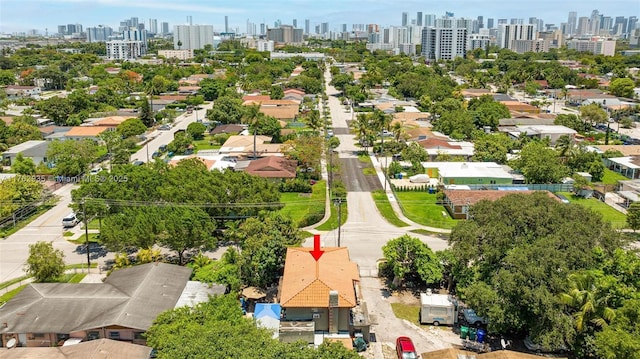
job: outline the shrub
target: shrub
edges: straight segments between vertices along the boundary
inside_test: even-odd
[[[307,181],[303,179],[295,178],[297,179],[289,179],[281,183],[279,188],[280,192],[291,192],[308,193],[312,193],[312,185]]]

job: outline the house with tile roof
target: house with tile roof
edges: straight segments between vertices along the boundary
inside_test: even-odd
[[[466,219],[470,207],[480,201],[484,200],[493,201],[511,194],[522,194],[529,195],[533,193],[543,193],[554,200],[561,201],[554,194],[548,191],[544,191],[522,190],[518,188],[513,190],[476,190],[454,189],[445,189],[443,202],[444,206],[453,218],[458,219]]]
[[[296,178],[297,161],[285,159],[284,157],[269,156],[249,161],[244,170],[245,172],[252,175],[265,178],[276,179],[289,179]]]
[[[75,126],[65,133],[61,139],[68,140],[74,140],[78,141],[86,139],[90,139],[99,142],[103,142],[99,136],[104,132],[114,129],[104,126]]]
[[[0,349],[0,357],[4,359],[37,359],[41,358],[54,359],[93,359],[116,358],[139,359],[149,359],[153,349],[146,346],[134,344],[108,339],[98,339],[76,344],[57,347],[20,347],[9,349]]]
[[[416,142],[427,151],[430,160],[435,160],[435,158],[441,155],[445,155],[461,157],[467,160],[473,156],[474,152],[474,144],[466,141],[457,141],[445,140],[433,137],[422,140]]]
[[[115,271],[102,283],[30,283],[19,293],[0,308],[0,343],[3,347],[12,338],[17,338],[18,346],[27,347],[47,347],[59,345],[69,338],[80,338],[84,340],[92,340],[104,338],[131,342],[135,344],[145,344],[144,333],[160,313],[181,306],[185,303],[194,304],[193,298],[202,301],[208,300],[208,295],[224,294],[226,287],[222,285],[206,286],[190,285],[191,268],[163,263],[149,263]]]
[[[359,291],[355,288],[359,287],[360,277],[357,264],[350,260],[348,248],[344,247],[331,247],[321,248],[324,252],[317,262],[311,254],[312,248],[296,247],[287,249],[284,272],[280,282],[279,293],[279,302],[283,311],[282,323],[291,322],[304,322],[313,324],[314,331],[320,331],[332,333],[351,331],[352,310],[359,306],[361,300],[358,296]]]

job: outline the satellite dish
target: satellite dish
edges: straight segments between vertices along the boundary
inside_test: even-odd
[[[17,342],[15,338],[12,338],[7,342],[6,347],[10,349],[16,346]]]

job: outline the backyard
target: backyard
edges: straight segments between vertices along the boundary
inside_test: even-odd
[[[603,217],[605,221],[609,221],[613,227],[619,229],[627,227],[626,220],[626,215],[618,211],[605,203],[594,198],[585,199],[585,198],[575,196],[571,193],[567,192],[558,192],[563,195],[572,203],[578,204],[586,207],[591,209],[596,212],[600,213]]]
[[[395,194],[398,200],[404,214],[407,218],[417,223],[427,226],[446,229],[452,229],[458,222],[451,218],[444,206],[436,204],[436,194],[430,194],[426,192],[402,192],[396,191]]]

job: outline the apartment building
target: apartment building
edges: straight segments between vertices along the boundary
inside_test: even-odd
[[[198,49],[203,49],[205,45],[214,45],[213,25],[176,25],[174,28],[174,49],[178,50],[189,49],[193,50]]]
[[[431,27],[422,29],[422,55],[428,60],[441,60],[439,59],[450,60],[459,57],[465,57],[467,46],[467,35],[468,33],[466,28],[459,28],[452,24],[453,27],[448,28],[438,27]]]

